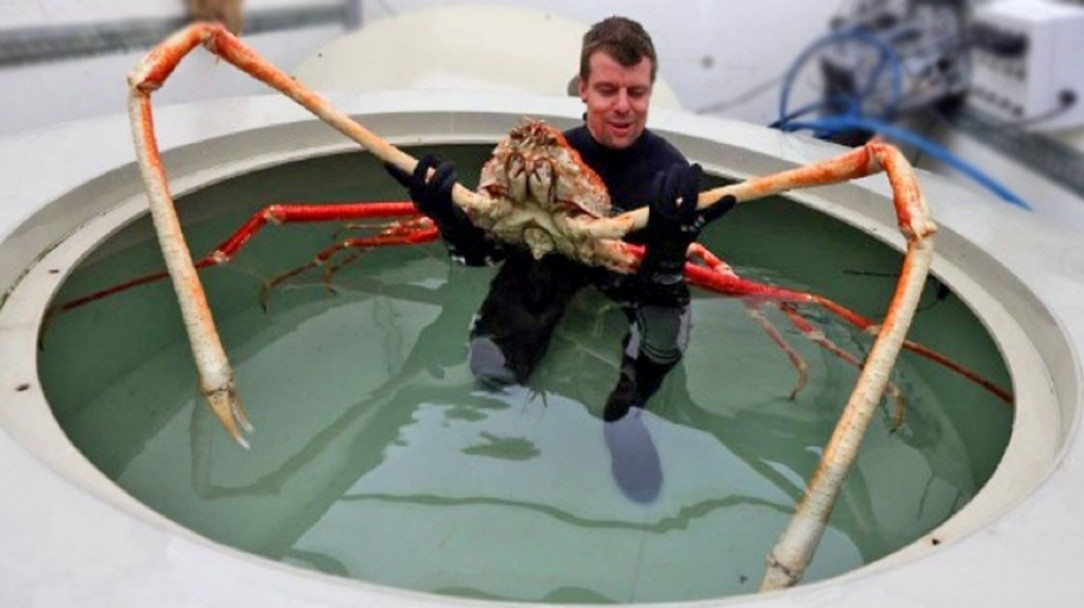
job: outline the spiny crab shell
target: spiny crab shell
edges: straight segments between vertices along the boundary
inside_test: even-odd
[[[592,220],[609,217],[611,206],[610,197],[600,177],[583,162],[578,152],[569,145],[562,132],[540,121],[528,120],[516,127],[495,146],[492,157],[482,168],[478,192],[489,200],[483,209],[472,210],[471,219],[502,242],[526,245],[537,259],[551,252],[558,252],[593,265],[613,265],[614,242],[590,238],[581,227]]]

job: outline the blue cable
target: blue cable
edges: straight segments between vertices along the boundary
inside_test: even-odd
[[[791,123],[783,124],[782,131],[809,130],[834,132],[849,131],[859,129],[877,133],[889,138],[914,146],[923,152],[944,162],[993,192],[1011,204],[1030,211],[1032,207],[1010,190],[977,168],[935,143],[912,132],[875,119],[849,116],[833,116],[807,122]]]
[[[902,93],[903,72],[902,63],[893,48],[880,38],[860,30],[851,29],[832,32],[816,40],[800,53],[786,73],[782,87],[779,105],[779,122],[785,124],[788,113],[787,109],[790,93],[798,73],[807,61],[824,47],[835,43],[848,41],[857,42],[871,46],[879,50],[882,58],[875,70],[875,78],[879,79],[885,63],[891,68],[892,82],[892,96],[887,108],[891,109],[898,103]],[[862,97],[857,100],[860,108],[861,101],[871,93],[876,79],[871,81]]]
[[[886,117],[900,100],[903,76],[902,63],[892,47],[882,38],[861,30],[850,29],[833,32],[814,41],[795,59],[784,78],[779,101],[779,118],[769,126],[786,131],[813,130],[816,136],[822,138],[835,133],[858,130],[873,132],[910,145],[954,168],[1010,203],[1027,210],[1033,210],[1030,205],[1010,190],[977,168],[935,143],[912,132],[892,125],[883,120],[862,116],[862,104],[872,93],[886,66],[892,69],[892,96],[885,112]],[[810,104],[792,112],[787,111],[790,93],[797,75],[806,62],[825,46],[844,41],[851,41],[869,45],[880,50],[881,57],[865,90],[859,96],[840,96]],[[791,120],[841,101],[846,107],[845,113],[796,124]]]
[[[775,121],[768,125],[769,128],[777,129],[781,129],[792,120],[835,103],[843,102],[847,107],[847,115],[855,114],[858,111],[856,107],[857,102],[853,97],[840,95],[810,103],[788,114],[781,119]]]

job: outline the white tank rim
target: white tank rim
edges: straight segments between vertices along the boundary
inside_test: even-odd
[[[742,596],[697,603],[701,605],[794,605],[831,600],[833,605],[864,606],[877,600],[920,605],[1009,600],[1067,603],[1079,588],[1070,569],[1084,554],[1065,539],[1082,537],[1084,521],[1069,508],[1081,498],[1084,452],[1078,440],[1082,368],[1079,353],[1084,334],[1080,301],[1084,255],[1074,250],[1072,236],[999,202],[975,196],[934,176],[922,175],[922,184],[941,228],[935,269],[988,324],[1000,327],[1007,316],[1016,327],[1007,337],[994,333],[1015,377],[1022,368],[1032,380],[1019,384],[1015,428],[1006,456],[991,481],[963,511],[921,540],[884,559],[839,577],[762,597]],[[224,547],[184,530],[131,499],[88,464],[57,428],[37,385],[36,369],[4,364],[0,373],[9,397],[0,409],[0,479],[12,490],[0,504],[4,554],[21,556],[0,566],[3,578],[14,583],[0,595],[15,605],[31,605],[36,597],[109,598],[115,606],[143,606],[148,597],[168,597],[194,605],[273,605],[291,602],[330,605],[465,605],[473,602],[392,589],[304,571]],[[42,307],[66,273],[35,261],[45,252],[78,260],[79,253],[54,244],[86,222],[103,224],[105,233],[140,212],[143,204],[135,175],[126,116],[111,116],[0,139],[0,182],[11,192],[0,214],[0,288],[7,296],[0,309],[0,358],[33,366]],[[176,194],[267,165],[354,149],[354,145],[279,96],[239,98],[159,110],[159,130]],[[472,143],[494,141],[522,116],[542,118],[561,127],[577,123],[582,109],[577,100],[517,95],[387,92],[330,96],[333,102],[397,143]],[[650,124],[710,170],[738,177],[765,173],[839,153],[837,147],[740,123],[655,111]],[[794,197],[900,246],[883,178],[875,177]],[[973,273],[1000,281],[997,298],[971,282]],[[65,162],[41,166],[34,158],[57,158],[63,151]],[[70,577],[86,567],[92,558],[92,575]]]

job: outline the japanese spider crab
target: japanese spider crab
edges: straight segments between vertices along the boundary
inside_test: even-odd
[[[730,195],[740,203],[798,188],[841,182],[884,171],[893,188],[898,225],[908,245],[896,292],[880,325],[822,296],[759,284],[737,276],[728,265],[698,243],[690,246],[685,271],[689,283],[721,294],[745,298],[747,308],[788,355],[800,374],[792,396],[804,383],[805,365],[758,312],[763,302],[776,302],[797,328],[819,344],[862,369],[855,388],[787,534],[769,557],[770,571],[763,588],[792,584],[799,578],[819,536],[844,475],[855,457],[863,434],[884,391],[899,394],[887,379],[900,349],[905,347],[942,364],[1011,403],[1012,395],[935,352],[905,339],[932,260],[934,225],[911,167],[897,149],[877,140],[827,161],[702,192],[697,203],[703,209]],[[199,45],[288,96],[386,163],[410,173],[418,160],[386,142],[261,58],[219,24],[195,23],[171,36],[150,52],[129,77],[129,109],[138,160],[168,273],[177,294],[200,378],[200,388],[217,418],[233,438],[247,446],[238,427],[251,430],[234,387],[233,374],[218,336],[196,268],[225,263],[264,223],[386,217],[398,219],[376,235],[347,240],[322,251],[311,264],[278,278],[279,282],[303,269],[325,263],[337,250],[429,242],[439,237],[436,228],[408,202],[331,205],[273,205],[258,213],[213,252],[193,263],[178,220],[154,136],[150,98],[186,54]],[[642,209],[611,217],[609,196],[597,175],[583,163],[556,128],[530,120],[514,128],[496,147],[493,158],[483,168],[480,189],[472,192],[458,183],[453,190],[454,201],[492,238],[529,248],[538,257],[554,251],[591,265],[603,265],[619,272],[635,272],[641,260],[643,248],[623,242],[621,237],[646,225],[648,210]],[[864,363],[836,347],[796,312],[796,304],[817,304],[876,338]],[[168,275],[163,273],[140,278],[61,305],[62,311]]]
[[[63,311],[138,285],[170,276],[177,292],[199,372],[201,389],[214,413],[232,437],[245,444],[238,427],[250,428],[235,390],[230,370],[195,269],[227,262],[266,223],[329,221],[381,217],[401,218],[375,236],[348,239],[319,253],[312,263],[275,279],[277,283],[307,268],[324,263],[341,249],[430,242],[439,236],[431,221],[419,215],[410,202],[364,203],[337,205],[272,205],[259,212],[214,251],[193,263],[178,221],[154,135],[150,95],[161,86],[185,55],[199,44],[249,74],[280,91],[384,161],[411,173],[418,161],[361,126],[259,56],[218,23],[195,23],[177,32],[151,51],[130,75],[129,110],[138,160],[168,272],[142,277],[61,305]],[[452,196],[474,222],[497,240],[530,248],[537,258],[554,251],[590,265],[601,265],[623,273],[636,271],[644,249],[621,241],[623,236],[646,225],[647,208],[610,217],[610,199],[602,182],[568,145],[559,130],[538,121],[525,121],[496,145],[492,159],[485,164],[476,193],[456,183]],[[935,352],[903,339],[932,257],[932,236],[936,230],[910,165],[895,147],[877,140],[837,157],[808,166],[701,192],[698,204],[703,209],[730,195],[740,203],[798,188],[841,182],[884,171],[892,184],[899,227],[907,241],[907,253],[898,286],[883,324],[878,324],[822,296],[756,283],[737,276],[728,265],[698,243],[691,246],[685,275],[691,284],[729,296],[745,297],[752,313],[765,301],[777,301],[796,327],[812,339],[858,366],[864,365],[832,344],[796,313],[795,304],[817,304],[864,331],[880,336],[863,367],[870,371],[858,382],[858,391],[876,402],[887,385],[887,374],[899,349],[905,347],[948,367],[1011,403],[1011,394]],[[804,365],[791,350],[787,351],[800,375],[792,396],[804,382]],[[779,335],[765,325],[772,337],[785,348]]]

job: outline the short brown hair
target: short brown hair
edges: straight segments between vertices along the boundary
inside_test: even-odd
[[[593,25],[584,36],[580,61],[580,79],[586,83],[590,74],[590,58],[597,51],[605,52],[623,66],[628,67],[636,65],[645,57],[651,61],[651,81],[654,82],[657,70],[657,58],[651,38],[639,22],[623,17],[612,16]]]

